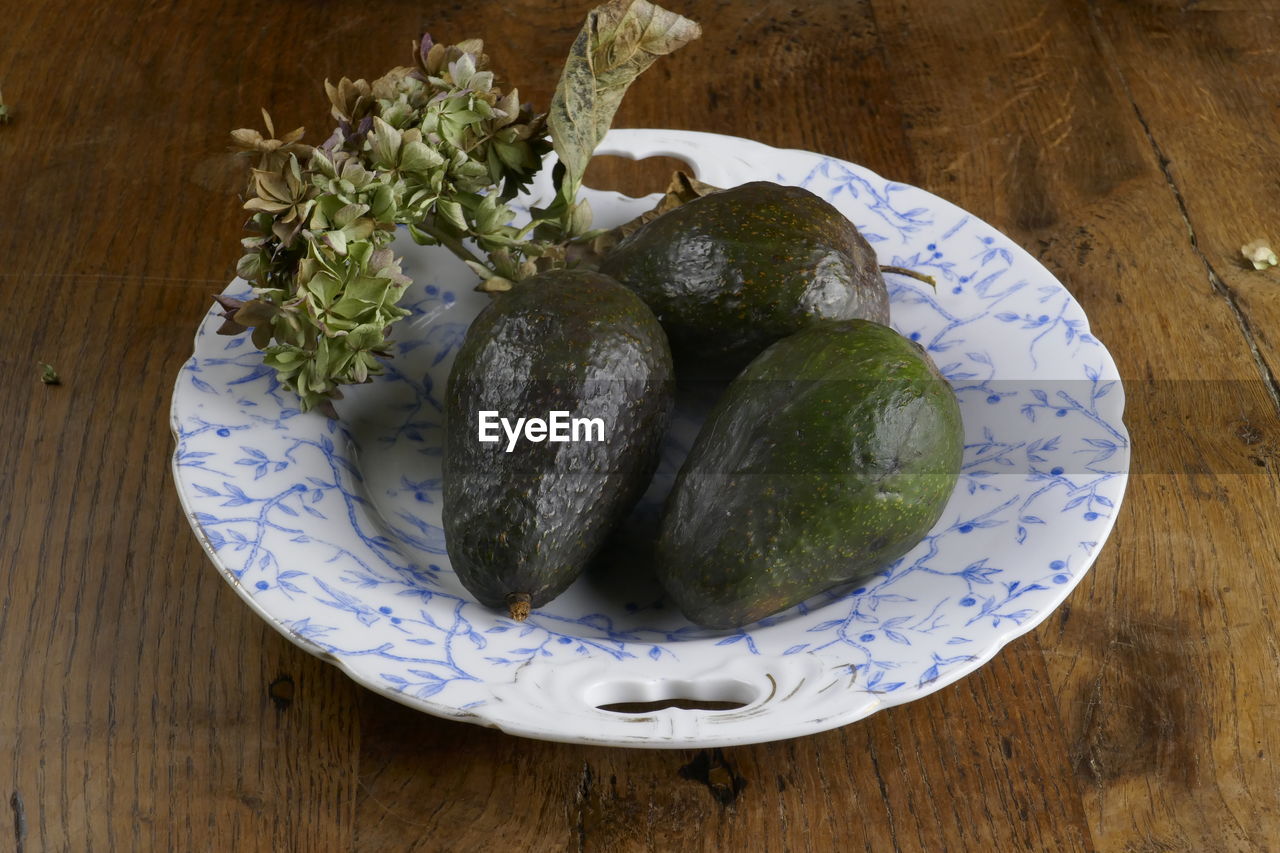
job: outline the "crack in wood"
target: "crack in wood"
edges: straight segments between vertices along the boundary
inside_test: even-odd
[[[1223,297],[1233,314],[1276,409],[1280,413],[1280,383],[1259,348],[1253,326],[1240,306],[1235,294],[1219,275],[1210,260],[1200,248],[1198,236],[1192,223],[1185,197],[1178,186],[1170,169],[1171,161],[1164,153],[1139,105],[1122,67],[1114,56],[1115,52],[1099,21],[1100,14],[1096,0],[1089,0],[1088,5],[1091,26],[1100,48],[1100,53],[1114,72],[1154,154],[1162,174],[1174,198],[1189,237],[1189,243],[1193,253],[1202,263],[1211,286]]]
[[[10,804],[13,814],[13,827],[16,853],[24,853],[24,842],[27,832],[25,809],[23,800],[19,792],[15,791],[11,794]]]
[[[576,829],[579,853],[583,853],[586,849],[586,818],[587,802],[591,792],[593,777],[591,769],[588,763],[584,760],[576,797],[578,810],[577,814]]]
[[[900,849],[898,840],[896,823],[894,819],[892,803],[889,793],[887,783],[881,771],[877,756],[873,753],[869,756],[878,789],[885,807],[885,814],[888,818],[887,827],[891,843],[893,849]]]

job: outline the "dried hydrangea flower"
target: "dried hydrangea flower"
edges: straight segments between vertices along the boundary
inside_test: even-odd
[[[343,76],[336,86],[325,79],[324,86],[331,104],[331,114],[336,121],[355,124],[372,112],[375,102],[369,83],[362,79],[353,81]]]
[[[255,196],[244,204],[245,210],[268,212],[285,224],[306,218],[312,206],[315,188],[303,179],[301,167],[296,157],[291,155],[283,169],[270,171],[259,169],[253,170]]]
[[[420,244],[445,246],[481,276],[481,291],[498,292],[544,269],[566,265],[568,241],[589,236],[590,210],[584,201],[533,210],[528,225],[514,227],[515,211],[509,204],[534,178],[552,148],[547,117],[521,102],[517,90],[504,91],[490,69],[481,39],[440,46],[426,34],[414,47],[414,66],[395,67],[374,81],[343,79],[324,86],[337,127],[319,148],[302,144],[302,127],[277,138],[271,117],[263,111],[266,133],[244,128],[231,134],[236,149],[258,155],[243,205],[251,214],[236,273],[253,287],[249,299],[218,298],[225,321],[219,333],[238,334],[252,328],[252,339],[281,384],[299,395],[302,410],[318,409],[332,415],[332,401],[341,397],[340,385],[370,381],[391,353],[390,326],[410,312],[397,304],[409,282],[389,246],[401,225]],[[647,0],[626,0],[627,4],[649,7]],[[594,75],[588,61],[578,71]]]
[[[238,151],[261,154],[257,168],[267,171],[280,171],[291,156],[305,158],[310,155],[311,147],[299,142],[305,131],[302,127],[297,128],[280,138],[276,138],[272,119],[264,108],[262,112],[265,127],[267,131],[265,136],[255,129],[245,128],[236,130],[231,133],[234,148]]]

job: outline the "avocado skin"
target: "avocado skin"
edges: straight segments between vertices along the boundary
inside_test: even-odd
[[[962,417],[953,391],[921,348],[885,326],[862,320],[821,323],[773,344],[742,372],[710,415],[679,474],[664,512],[658,547],[658,575],[665,589],[689,620],[706,627],[723,629],[742,626],[794,605],[835,585],[867,578],[914,547],[937,522],[958,479],[963,451]]]
[[[443,517],[448,553],[460,581],[483,605],[505,608],[508,594],[527,593],[534,608],[546,603],[571,584],[620,519],[644,492],[655,470],[672,400],[672,359],[666,338],[654,315],[633,292],[597,272],[559,270],[532,277],[496,297],[472,322],[451,370],[446,395],[447,423]],[[531,443],[522,437],[510,454],[505,440],[484,444],[477,439],[478,411],[496,410],[502,418],[547,417],[550,411],[568,411],[571,417],[601,417],[605,423],[604,442]]]
[[[890,302],[874,251],[849,220],[834,207],[806,189],[767,182],[752,182],[695,199],[654,219],[628,236],[603,260],[600,270],[635,290],[654,311],[667,332],[682,375],[687,365],[704,374],[731,376],[773,342],[821,319],[865,319],[888,323]]]

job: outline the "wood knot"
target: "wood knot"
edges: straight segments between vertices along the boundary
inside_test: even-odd
[[[291,706],[295,693],[295,681],[288,675],[281,675],[269,684],[268,693],[270,699],[279,711],[283,711]]]
[[[1242,421],[1237,425],[1236,432],[1237,437],[1247,446],[1251,446],[1260,443],[1263,438],[1263,434],[1250,421]]]
[[[690,763],[680,768],[679,775],[684,779],[700,782],[706,786],[715,800],[723,806],[727,807],[733,804],[747,784],[747,780],[737,774],[725,759],[722,750],[718,748],[710,751],[704,750],[698,753]]]

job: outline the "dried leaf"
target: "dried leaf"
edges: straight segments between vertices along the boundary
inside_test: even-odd
[[[374,164],[382,168],[393,169],[398,165],[399,150],[402,142],[402,136],[399,131],[384,121],[381,117],[375,116],[373,121],[375,129],[371,135],[372,149],[371,153]]]
[[[266,349],[271,340],[273,331],[271,325],[263,325],[254,328],[251,337],[252,344],[259,349]]]
[[[222,307],[228,312],[234,312],[244,305],[246,301],[216,293],[212,298]]]
[[[589,231],[593,219],[593,215],[588,201],[584,198],[575,203],[569,210],[565,219],[567,236],[571,238],[582,236]]]
[[[589,159],[606,132],[629,84],[659,57],[673,52],[702,34],[697,23],[645,0],[611,0],[591,11],[571,49],[552,101],[548,120],[554,148],[567,172],[560,192],[567,203],[574,201]]]
[[[444,158],[436,151],[420,141],[412,141],[405,144],[400,157],[400,170],[407,172],[414,172],[425,173],[444,164]]]
[[[682,170],[674,172],[666,192],[654,207],[637,217],[598,236],[591,243],[589,248],[585,248],[575,255],[575,262],[593,265],[607,254],[624,239],[644,225],[675,208],[721,189],[698,180]]]
[[[512,289],[515,284],[508,279],[498,276],[491,276],[479,283],[474,289],[478,292],[493,293],[504,292]]]
[[[468,228],[467,222],[462,207],[458,202],[451,199],[442,199],[437,204],[436,208],[442,219],[456,228],[461,232],[465,233]]]
[[[1241,252],[1257,271],[1277,265],[1278,261],[1277,254],[1265,239],[1259,238],[1241,246]]]
[[[278,307],[266,301],[255,299],[244,303],[235,313],[234,318],[237,323],[243,326],[255,326],[270,323],[278,311]]]

